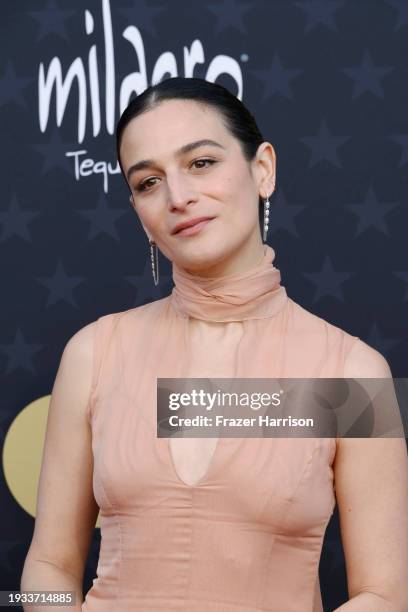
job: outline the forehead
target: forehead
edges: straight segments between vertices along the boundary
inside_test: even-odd
[[[211,106],[188,100],[170,100],[161,103],[156,107],[131,120],[124,130],[121,143],[121,157],[124,168],[141,158],[151,158],[158,159],[162,156],[170,155],[175,150],[189,142],[209,138],[217,140],[226,146],[233,140],[226,127],[219,112]]]

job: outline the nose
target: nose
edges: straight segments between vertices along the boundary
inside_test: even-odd
[[[186,178],[179,175],[167,178],[167,191],[168,193],[167,198],[168,206],[170,211],[183,210],[190,202],[195,201],[197,197],[191,188],[191,186]]]

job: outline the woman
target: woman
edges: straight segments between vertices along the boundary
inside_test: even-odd
[[[317,612],[322,610],[318,571],[323,536],[337,499],[346,561],[350,599],[338,611],[406,611],[408,604],[408,467],[404,439],[268,438],[156,438],[156,378],[391,377],[387,361],[364,342],[302,308],[287,296],[274,263],[275,251],[265,243],[269,216],[267,205],[276,185],[276,157],[271,143],[264,141],[251,114],[238,99],[221,86],[199,79],[171,78],[148,89],[129,103],[117,126],[117,155],[130,191],[130,201],[150,242],[153,282],[159,282],[157,248],[172,262],[174,287],[170,296],[142,306],[103,316],[74,335],[65,348],[53,390],[39,491],[36,525],[23,576],[23,588],[80,589],[89,543],[99,509],[102,538],[97,578],[79,610],[91,612],[149,610]],[[260,234],[258,216],[260,204],[263,228]]]

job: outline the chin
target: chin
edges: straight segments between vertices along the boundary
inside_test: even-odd
[[[201,244],[193,245],[187,249],[180,250],[175,259],[178,265],[192,272],[200,273],[200,271],[204,271],[211,268],[216,265],[229,258],[235,249],[229,249],[224,245],[218,247],[214,246],[214,241],[209,240],[204,242]]]

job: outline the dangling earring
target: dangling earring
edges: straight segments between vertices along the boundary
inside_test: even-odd
[[[266,199],[264,202],[264,212],[263,233],[263,242],[266,242],[268,230],[269,218],[269,210],[270,206],[269,197],[268,195]]]
[[[158,250],[157,245],[153,240],[149,239],[151,259],[152,268],[152,272],[155,286],[157,286],[159,282],[159,271],[158,254]]]

